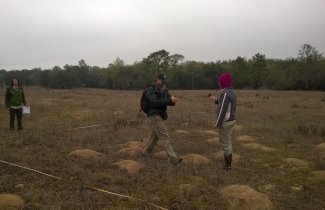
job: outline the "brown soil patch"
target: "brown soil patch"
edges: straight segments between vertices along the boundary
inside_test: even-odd
[[[310,164],[307,162],[303,160],[295,158],[288,158],[283,160],[284,164],[281,165],[280,168],[290,168],[290,169],[295,171],[298,170],[304,170],[309,168]]]
[[[180,195],[185,196],[183,197],[187,197],[193,194],[195,194],[196,191],[197,193],[197,186],[192,184],[181,184],[179,187],[179,191]]]
[[[226,199],[228,203],[228,208],[226,209],[233,210],[241,209],[244,210],[266,210],[273,209],[273,205],[269,198],[266,195],[259,192],[247,186],[243,185],[232,185],[227,187],[220,190],[221,195]]]
[[[162,158],[160,159],[167,158],[168,157],[166,152],[164,151],[160,151],[153,154],[153,156],[157,158]]]
[[[69,153],[69,156],[73,156],[80,157],[86,159],[96,159],[101,157],[102,155],[102,154],[96,151],[88,149],[81,149],[79,150],[75,150]]]
[[[251,142],[255,142],[255,139],[253,137],[246,135],[241,135],[243,136],[239,136],[237,139],[237,141],[241,142],[239,143]]]
[[[316,146],[317,151],[318,150],[322,153],[320,154],[325,154],[325,143],[322,143]]]
[[[189,132],[185,130],[175,130],[174,133],[179,134],[188,134]]]
[[[142,150],[140,147],[127,147],[129,148],[124,148],[118,151],[118,153],[125,155],[132,156],[137,156],[141,154]]]
[[[120,123],[125,123],[127,122],[127,118],[125,113],[121,111],[115,111],[114,110],[113,115],[115,122]]]
[[[201,165],[207,165],[211,163],[211,160],[203,156],[196,154],[187,154],[189,155],[182,156],[183,160],[183,163],[188,164],[200,166]]]
[[[322,171],[315,171],[311,172],[311,177],[310,175],[309,180],[313,181],[314,182],[325,182],[325,170],[320,170]]]
[[[20,196],[12,194],[0,194],[0,209],[6,210],[17,209],[21,209],[24,203],[24,201]]]
[[[217,160],[224,160],[224,152],[222,151],[217,151],[217,152],[213,154],[214,158]],[[234,154],[233,152],[232,157],[233,162],[238,162],[240,160],[241,156],[235,153]]]
[[[219,138],[217,137],[213,138],[211,138],[206,140],[206,142],[211,143],[219,143]]]
[[[118,152],[125,155],[134,156],[140,155],[142,151],[142,147],[144,146],[144,142],[135,141],[131,141],[125,144],[122,145],[126,147],[127,148],[123,148],[120,150]]]
[[[219,135],[217,131],[213,130],[199,130],[198,132],[203,135],[217,135],[218,136]]]
[[[244,127],[240,125],[234,125],[234,129],[237,131],[239,131],[243,129]]]
[[[276,151],[276,149],[269,147],[256,143],[244,143],[240,144],[240,146],[247,149],[256,150],[261,150],[267,152],[272,152]]]
[[[123,146],[128,147],[143,147],[145,143],[144,142],[136,141],[130,141],[130,142],[123,144]]]
[[[140,170],[143,169],[144,166],[140,163],[136,161],[132,160],[124,160],[117,162],[111,165],[115,166],[119,167],[118,168],[122,170],[126,170],[127,172],[131,174],[138,173],[139,173]]]

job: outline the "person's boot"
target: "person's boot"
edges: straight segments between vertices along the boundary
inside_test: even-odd
[[[224,158],[225,162],[223,166],[223,169],[226,170],[231,170],[232,156],[232,154],[228,155],[224,155]]]

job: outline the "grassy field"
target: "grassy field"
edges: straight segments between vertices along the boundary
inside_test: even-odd
[[[115,196],[85,188],[83,184],[138,198],[169,209],[227,209],[228,202],[219,190],[232,185],[245,185],[267,196],[273,204],[273,209],[325,209],[325,152],[322,146],[325,141],[325,92],[273,91],[262,91],[244,90],[236,91],[238,103],[237,110],[237,124],[234,134],[234,151],[238,160],[234,162],[232,171],[223,171],[220,167],[222,161],[219,157],[221,151],[213,125],[216,107],[207,97],[209,92],[216,92],[206,90],[184,91],[178,90],[170,91],[181,99],[177,106],[169,108],[169,118],[166,124],[171,135],[171,143],[179,156],[194,154],[201,155],[210,161],[202,162],[188,161],[176,166],[169,165],[167,159],[156,156],[151,159],[143,159],[138,151],[148,134],[143,113],[139,113],[139,99],[142,91],[119,91],[96,89],[57,90],[29,87],[25,87],[26,101],[31,107],[32,114],[23,116],[24,131],[9,131],[9,113],[4,107],[0,112],[0,160],[35,169],[65,179],[58,180],[34,172],[0,163],[0,194],[13,194],[21,197],[25,203],[17,209],[48,209],[53,210],[96,209],[156,209],[145,203]],[[133,160],[141,164],[142,170],[131,172],[118,168],[114,163],[124,160]],[[71,152],[82,149],[88,149],[98,152],[87,156],[79,156]],[[126,149],[133,140],[138,144],[133,148]],[[164,150],[159,145],[154,152]],[[101,125],[96,127],[79,128],[92,125]],[[118,117],[112,114],[119,110]]]

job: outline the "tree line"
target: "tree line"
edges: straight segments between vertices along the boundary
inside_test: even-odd
[[[152,82],[156,74],[161,72],[166,74],[168,79],[168,87],[175,89],[213,89],[217,87],[217,83],[216,76],[223,72],[227,71],[233,73],[234,87],[238,89],[263,89],[286,90],[325,90],[325,60],[322,55],[317,49],[309,44],[304,44],[299,48],[296,58],[280,59],[267,59],[264,54],[257,53],[250,58],[238,57],[233,60],[229,60],[210,62],[184,61],[184,56],[179,54],[171,54],[165,50],[160,50],[152,53],[142,60],[131,65],[126,65],[122,59],[118,58],[107,67],[89,66],[84,60],[80,60],[77,65],[66,65],[62,68],[58,66],[44,70],[37,68],[26,70],[0,70],[0,79],[5,85],[9,85],[13,78],[17,78],[23,85],[38,86],[60,89],[67,89],[83,87],[118,89],[142,89]]]

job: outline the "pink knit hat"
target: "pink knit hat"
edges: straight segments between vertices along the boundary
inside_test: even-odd
[[[220,85],[222,89],[232,87],[232,78],[231,74],[226,72],[226,73],[221,74],[218,78]]]

